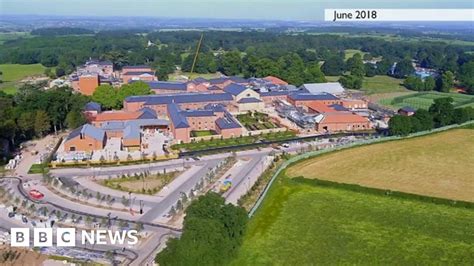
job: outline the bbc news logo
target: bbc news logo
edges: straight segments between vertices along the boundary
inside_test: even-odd
[[[123,245],[125,244],[130,245],[134,245],[138,243],[138,234],[137,230],[124,230],[120,231],[104,230],[92,230],[90,231],[81,231],[80,236],[80,243],[83,245],[104,245],[108,244],[117,245],[115,244]],[[53,238],[57,247],[75,247],[77,242],[76,228],[56,228],[56,237],[54,238],[53,229],[51,228],[33,228],[33,247],[53,247]],[[11,246],[16,247],[30,247],[30,228],[11,228]]]

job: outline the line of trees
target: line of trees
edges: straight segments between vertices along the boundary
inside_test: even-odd
[[[167,246],[162,252],[158,254],[155,260],[159,265],[224,265],[234,258],[243,241],[243,235],[246,228],[248,217],[244,209],[230,204],[226,204],[224,199],[217,193],[210,192],[205,195],[201,196],[190,205],[186,210],[186,215],[184,220],[183,233],[179,239],[172,238],[167,242]]]
[[[277,75],[298,85],[305,80],[309,82],[317,63],[324,62],[320,70],[326,75],[351,75],[342,80],[350,87],[359,88],[361,71],[367,76],[387,74],[394,62],[398,62],[393,75],[403,79],[414,72],[410,60],[415,59],[423,66],[433,68],[445,72],[449,71],[455,75],[461,84],[469,88],[473,87],[471,67],[463,65],[473,61],[474,55],[467,53],[472,47],[431,42],[420,42],[388,41],[379,38],[357,37],[349,37],[330,35],[289,34],[279,32],[226,32],[210,31],[205,33],[204,39],[195,69],[198,74],[219,71],[227,75],[262,76],[269,74]],[[112,61],[119,70],[123,65],[148,64],[156,69],[161,80],[166,80],[169,74],[175,71],[176,66],[181,66],[183,70],[189,71],[193,61],[195,48],[200,36],[200,32],[153,32],[146,34],[139,34],[135,31],[121,31],[101,31],[93,35],[43,36],[4,42],[0,50],[0,63],[14,63],[25,64],[40,63],[48,67],[55,67],[58,76],[70,73],[90,57]],[[371,57],[383,57],[376,65],[366,63],[362,70],[359,59],[344,61],[344,49],[357,49],[366,53],[363,59],[367,60]],[[296,64],[288,71],[288,62]],[[318,72],[314,81],[320,81]],[[148,41],[152,41],[154,45],[148,46]],[[354,74],[347,74],[356,69]],[[302,60],[304,67],[299,66]],[[353,63],[357,66],[354,70]]]
[[[453,103],[453,99],[449,97],[445,98],[441,98],[435,99],[429,110],[419,109],[416,112],[413,116],[394,115],[389,122],[389,130],[391,135],[407,135],[411,133],[428,130],[453,124],[460,124],[474,119],[474,110],[472,107],[454,108]]]

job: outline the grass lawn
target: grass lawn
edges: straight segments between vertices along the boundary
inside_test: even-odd
[[[466,129],[457,129],[435,134],[409,139],[364,146],[336,152],[303,161],[287,169],[288,176],[293,177],[302,176],[306,178],[315,178],[344,183],[357,184],[363,186],[399,191],[416,194],[474,202],[474,177],[473,173],[474,165],[474,130]]]
[[[47,171],[48,170],[46,166],[43,164],[33,164],[30,168],[28,172],[28,174],[41,174]]]
[[[348,49],[344,51],[345,53],[345,60],[346,60],[352,57],[357,53],[358,53],[363,57],[366,53],[360,50],[352,49]]]
[[[383,75],[379,75],[372,77],[365,77],[363,82],[361,91],[363,91],[367,94],[374,94],[400,92],[405,92],[410,91],[402,86],[403,80]],[[337,82],[340,77],[338,76],[326,76],[327,82]]]
[[[403,92],[408,90],[400,84],[402,84],[404,80],[382,75],[379,76],[369,77],[365,77],[362,86],[362,90],[369,94],[382,93],[399,92]]]
[[[474,259],[474,225],[474,210],[446,205],[440,205],[427,202],[352,191],[341,188],[305,183],[280,176],[274,184],[262,206],[251,220],[245,235],[243,244],[236,259],[230,265],[415,265],[430,265],[437,264],[470,265]]]
[[[202,130],[198,131],[191,131],[191,136],[194,137],[200,137],[207,136],[216,135],[216,132],[215,132],[211,130]]]
[[[15,94],[17,90],[18,81],[30,76],[41,75],[44,73],[45,67],[40,64],[20,65],[22,64],[0,64],[0,71],[4,72],[1,78],[4,82],[0,84],[0,90],[8,94]]]
[[[5,82],[18,81],[25,78],[29,76],[37,75],[41,75],[44,73],[45,67],[40,64],[20,65],[22,64],[0,64],[0,71],[3,71],[2,80]]]
[[[155,174],[150,175],[144,178],[138,175],[132,176],[123,176],[119,178],[110,179],[99,181],[101,185],[103,185],[113,189],[129,192],[145,194],[154,194],[160,191],[164,186],[168,184],[182,172],[175,171],[174,172]]]
[[[442,93],[432,91],[434,92],[425,92],[415,93],[405,96],[401,96],[392,98],[388,98],[380,100],[379,103],[396,109],[406,106],[410,106],[416,109],[420,108],[424,109],[428,109],[435,99],[440,98],[447,97],[451,97],[454,101],[453,103],[455,107],[461,107],[472,106],[474,103],[474,96],[470,95],[463,94],[457,93]]]

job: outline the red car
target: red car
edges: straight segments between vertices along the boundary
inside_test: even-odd
[[[44,198],[44,194],[43,194],[37,190],[35,189],[33,189],[29,191],[29,193],[30,197],[31,197],[36,200],[40,200]]]

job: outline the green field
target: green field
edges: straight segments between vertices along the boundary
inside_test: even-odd
[[[345,60],[346,60],[352,57],[357,53],[358,53],[363,57],[366,53],[360,50],[354,49],[348,49],[344,51],[345,53]]]
[[[362,86],[361,90],[369,94],[383,93],[402,92],[409,91],[404,87],[402,86],[403,80],[383,75],[380,75],[372,77],[365,77]],[[340,77],[338,76],[326,76],[327,82],[337,82]]]
[[[0,86],[0,90],[4,91],[5,93],[14,94],[17,89],[19,81],[30,76],[35,76],[44,74],[45,67],[40,64],[23,65],[19,64],[1,64],[0,69],[3,73],[2,78],[3,82]]]
[[[215,135],[218,134],[214,131],[210,130],[199,130],[197,131],[191,131],[191,136],[194,137],[199,137]]]
[[[421,201],[352,191],[342,188],[305,183],[300,180],[292,180],[280,177],[274,184],[263,205],[250,222],[242,247],[232,265],[398,265],[430,265],[437,264],[468,265],[474,261],[474,210],[430,203]]]
[[[451,97],[454,101],[453,103],[455,107],[461,107],[474,106],[474,96],[457,93],[451,93],[429,92],[423,92],[419,93],[416,93],[404,96],[401,96],[393,98],[383,99],[379,101],[380,104],[397,109],[405,106],[409,106],[416,109],[422,108],[423,109],[428,109],[435,99],[440,98],[447,97]]]
[[[27,32],[1,32],[0,35],[0,45],[7,41],[14,40],[21,38],[31,38],[32,36]]]

